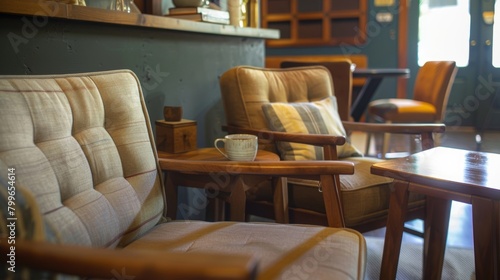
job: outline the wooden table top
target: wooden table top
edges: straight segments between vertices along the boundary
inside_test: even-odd
[[[496,199],[500,199],[500,154],[471,151],[466,150],[442,147],[438,147],[420,152],[404,158],[394,159],[375,164],[371,168],[371,173],[378,175],[424,185],[435,187],[465,194],[474,195]]]
[[[161,151],[158,151],[159,158],[181,159],[190,160],[216,161],[230,161],[222,155],[217,149],[209,147],[210,148],[202,148],[195,150],[183,153],[178,153],[174,154]],[[262,150],[258,150],[255,161],[280,161],[280,157],[276,154],[268,151]]]

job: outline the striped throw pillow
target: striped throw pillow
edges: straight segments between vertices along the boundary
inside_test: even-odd
[[[346,132],[343,126],[337,111],[337,104],[335,95],[320,101],[300,103],[272,103],[264,104],[262,107],[266,120],[271,130],[281,132],[312,134],[318,134],[339,135],[346,136]],[[319,160],[323,159],[323,148],[321,147],[298,143],[284,142],[278,142],[278,149],[283,160]],[[338,157],[343,158],[363,155],[347,140],[343,146],[337,146]]]

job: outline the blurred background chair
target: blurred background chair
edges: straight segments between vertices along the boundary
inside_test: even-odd
[[[433,124],[425,125],[399,125],[371,124],[343,121],[339,118],[348,118],[350,99],[347,95],[351,95],[350,86],[352,76],[349,59],[321,65],[276,69],[241,66],[230,69],[221,76],[220,84],[227,125],[225,129],[230,133],[251,133],[259,136],[259,147],[279,153],[284,160],[337,159],[353,162],[355,166],[355,175],[343,176],[336,176],[338,192],[345,226],[364,232],[386,226],[391,180],[370,174],[370,166],[380,159],[363,157],[356,148],[351,145],[349,139],[345,140],[350,131],[358,130],[370,132],[386,132],[418,134],[424,138],[424,148],[433,147],[433,132],[444,132],[444,125]],[[293,223],[326,224],[326,210],[322,205],[322,194],[317,182],[290,180],[288,189],[289,221]],[[247,214],[273,219],[272,190],[270,186],[263,186],[247,194]],[[408,220],[425,217],[425,196],[411,194]],[[333,108],[333,118],[323,117],[321,108]],[[332,83],[332,75],[342,77],[336,86]],[[338,133],[333,136],[328,134],[333,126]],[[305,146],[310,147],[314,151],[304,152]],[[338,113],[336,101],[343,111]],[[305,123],[304,118],[315,119]],[[314,132],[311,127],[319,129]],[[330,101],[334,103],[324,105]]]
[[[404,123],[443,123],[449,96],[457,71],[456,63],[453,61],[428,61],[419,70],[417,74],[413,91],[413,99],[408,99],[392,98],[375,100],[369,103],[367,111],[367,122]],[[387,155],[390,138],[390,134],[386,133],[383,138],[381,152],[382,159]],[[368,133],[365,153],[367,154],[370,147],[372,135]],[[410,141],[410,153],[415,149],[413,145],[416,141]]]

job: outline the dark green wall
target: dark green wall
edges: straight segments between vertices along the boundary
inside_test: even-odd
[[[182,105],[184,110],[184,117],[198,121],[198,147],[211,146],[213,139],[225,134],[220,128],[225,122],[220,97],[218,78],[223,72],[234,66],[244,64],[263,67],[265,47],[262,39],[212,35],[197,33],[106,24],[41,17],[0,15],[0,74],[48,74],[86,72],[126,68],[134,71],[141,81],[151,120],[161,119],[163,105]]]

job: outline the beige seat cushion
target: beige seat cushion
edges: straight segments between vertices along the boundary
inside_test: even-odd
[[[369,109],[369,115],[379,117],[386,121],[395,122],[415,122],[416,119],[420,122],[433,122],[438,120],[436,109],[434,105],[427,102],[419,101],[418,100],[402,99],[388,98],[390,99],[381,99],[370,102]]]
[[[359,279],[363,274],[365,258],[365,244],[363,236],[357,232],[346,229],[310,226],[271,224],[223,222],[218,223],[193,222],[172,222],[158,226],[149,233],[130,245],[126,249],[167,250],[180,253],[199,252],[212,252],[232,254],[250,254],[261,260],[260,267],[259,279]]]
[[[390,186],[392,179],[385,177],[374,175],[369,172],[372,164],[381,161],[380,159],[365,157],[352,157],[344,160],[355,163],[355,173],[358,176],[341,176],[342,194],[344,202],[344,209],[346,224],[354,226],[360,222],[387,216],[389,207],[390,190]],[[409,199],[409,209],[425,206],[425,196],[420,194],[411,193]]]
[[[381,218],[387,216],[389,207],[390,187],[392,179],[371,174],[370,169],[371,165],[382,160],[368,157],[350,157],[343,160],[355,163],[355,176],[351,175],[340,175],[345,221],[347,227],[354,227],[360,223]],[[289,187],[289,206],[295,208],[311,210],[321,213],[325,213],[325,211],[322,194],[318,189],[318,183],[314,181],[305,182],[301,180],[301,184],[290,184],[294,187]],[[248,198],[257,201],[265,201],[272,202],[272,192],[269,186],[263,185],[263,186],[248,193]],[[425,204],[425,196],[414,193],[410,193],[409,204],[409,209],[421,207]]]

